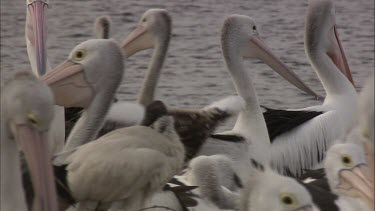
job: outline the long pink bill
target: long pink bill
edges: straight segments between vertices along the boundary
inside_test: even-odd
[[[350,170],[344,170],[340,172],[341,184],[342,187],[346,186],[350,187],[350,189],[346,191],[350,194],[352,194],[361,198],[366,202],[373,205],[374,203],[374,184],[372,183],[370,178],[368,178],[370,174],[369,172],[369,168],[365,165],[359,165]]]
[[[48,5],[45,0],[30,0],[30,2],[27,7],[28,7],[28,12],[29,12],[32,19],[34,36],[30,37],[35,39],[30,41],[35,45],[35,55],[38,72],[40,76],[45,74],[46,70],[46,17],[45,15]]]
[[[36,206],[38,211],[58,211],[57,197],[52,166],[51,161],[51,157],[48,151],[48,143],[46,139],[48,133],[37,131],[36,129],[25,126],[17,126],[17,141],[20,145],[25,155],[27,163],[29,167],[31,174],[33,186],[35,193],[35,199]]]
[[[153,47],[153,43],[151,42],[152,38],[150,36],[147,32],[147,28],[145,26],[139,25],[124,39],[124,40],[121,46],[124,51],[125,57],[127,58],[140,51],[146,49],[151,48]]]
[[[56,104],[61,106],[68,107],[78,107],[87,108],[95,94],[94,90],[87,81],[85,76],[83,67],[79,64],[67,60],[40,78],[45,81],[51,89],[54,94]]]
[[[328,52],[328,56],[330,57],[333,62],[337,67],[347,78],[353,85],[354,86],[355,85],[354,82],[345,54],[337,31],[336,26],[334,26],[331,31],[330,34],[330,39],[333,43],[334,48],[333,52]]]
[[[275,71],[284,78],[292,84],[304,92],[313,96],[317,99],[321,99],[321,97],[317,94],[309,87],[292,71],[282,62],[274,55],[270,49],[266,46],[261,38],[257,36],[253,36],[250,41],[250,45],[256,50],[257,57],[262,60],[267,64]]]

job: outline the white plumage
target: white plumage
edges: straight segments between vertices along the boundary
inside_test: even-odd
[[[370,211],[374,209],[374,187],[373,180],[371,180],[371,174],[368,167],[363,149],[358,145],[351,143],[344,144],[335,144],[328,150],[326,159],[324,163],[325,169],[330,187],[333,192],[339,195],[339,198],[336,202],[340,209],[345,211],[366,210]]]
[[[295,175],[301,174],[302,169],[307,169],[315,167],[322,159],[326,150],[332,145],[335,140],[344,136],[355,123],[357,114],[357,102],[358,94],[348,79],[351,79],[350,71],[339,39],[338,39],[335,21],[334,6],[332,2],[325,0],[310,0],[305,29],[305,47],[306,53],[320,79],[327,94],[325,99],[323,105],[310,107],[297,110],[310,111],[322,111],[324,113],[314,118],[291,130],[280,135],[274,139],[271,148],[272,165],[282,173],[290,172]]]

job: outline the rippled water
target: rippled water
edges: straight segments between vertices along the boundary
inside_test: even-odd
[[[134,27],[141,15],[149,8],[164,8],[169,11],[173,19],[173,35],[167,58],[158,87],[157,98],[163,100],[170,106],[193,107],[200,107],[220,98],[236,93],[223,62],[220,47],[220,30],[224,17],[231,14],[241,14],[253,17],[260,26],[260,33],[272,50],[311,87],[320,94],[324,96],[323,88],[306,58],[303,45],[304,19],[307,8],[307,1],[293,0],[253,0],[249,1],[239,0],[211,0],[191,1],[161,0],[155,1],[137,0],[77,1],[58,1],[50,0],[50,6],[47,13],[48,23],[48,57],[53,67],[65,59],[72,48],[79,43],[93,37],[93,24],[96,17],[100,15],[109,15],[113,21],[113,26],[111,32],[113,38],[120,42]],[[374,0],[346,0],[336,2],[336,10],[338,30],[359,91],[365,79],[374,68]],[[2,82],[17,71],[30,69],[27,56],[24,35],[24,27],[26,6],[24,0],[1,0],[1,70]],[[298,108],[320,103],[283,80],[266,65],[252,61],[247,61],[245,65],[252,77],[262,105],[279,108]],[[152,49],[138,54],[129,59],[126,65],[126,74],[118,93],[119,99],[134,100],[149,61]]]

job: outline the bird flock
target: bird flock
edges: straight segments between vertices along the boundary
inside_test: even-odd
[[[79,43],[61,64],[53,68],[49,64],[46,51],[46,13],[49,2],[45,0],[27,0],[25,37],[32,71],[18,73],[1,88],[1,211],[146,211],[212,211],[216,210],[239,211],[374,211],[374,74],[370,75],[361,92],[357,93],[338,33],[334,3],[330,0],[309,0],[305,23],[305,53],[327,93],[321,105],[297,109],[280,110],[260,106],[248,68],[244,64],[245,59],[261,61],[300,90],[318,99],[322,99],[277,57],[260,37],[257,24],[251,17],[234,14],[225,18],[221,30],[221,48],[226,67],[234,84],[237,95],[226,97],[199,109],[169,108],[166,103],[155,99],[155,93],[172,36],[172,18],[165,9],[150,9],[143,14],[134,30],[120,43],[110,38],[111,19],[107,16],[99,17],[95,23],[95,38]],[[116,100],[115,94],[123,79],[125,71],[133,71],[123,61],[146,48],[154,50],[136,103]],[[238,118],[231,130],[218,132],[217,127],[231,117]]]

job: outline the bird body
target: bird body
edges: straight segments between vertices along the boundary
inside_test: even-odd
[[[46,85],[34,77],[31,72],[19,72],[13,79],[9,81],[2,87],[1,98],[1,143],[0,147],[1,163],[1,210],[8,211],[28,211],[21,179],[20,152],[22,150],[31,173],[32,185],[36,193],[36,199],[34,204],[34,208],[41,211],[57,211],[57,207],[56,192],[53,180],[53,175],[48,148],[47,134],[53,118],[53,95]]]
[[[153,129],[148,127],[140,126],[135,126],[116,130],[94,141],[79,147],[68,155],[62,163],[57,156],[55,162],[62,164],[68,164],[66,169],[68,173],[68,184],[74,197],[79,201],[90,200],[95,201],[108,202],[129,199],[142,189],[142,197],[146,198],[166,184],[169,179],[181,169],[184,158],[184,149],[176,133],[170,127],[174,127],[169,125],[160,125],[160,128]]]
[[[355,123],[358,109],[357,101],[358,95],[354,87],[349,67],[337,32],[335,20],[334,6],[332,2],[328,0],[310,0],[308,12],[306,19],[305,30],[305,47],[306,53],[319,78],[322,83],[327,95],[322,105],[298,110],[305,111],[317,111],[323,113],[309,120],[289,131],[287,131],[274,138],[271,148],[272,165],[280,172],[285,174],[288,172],[293,175],[300,175],[303,169],[308,169],[316,167],[324,157],[324,152],[333,144],[336,139],[341,138],[349,131]]]

